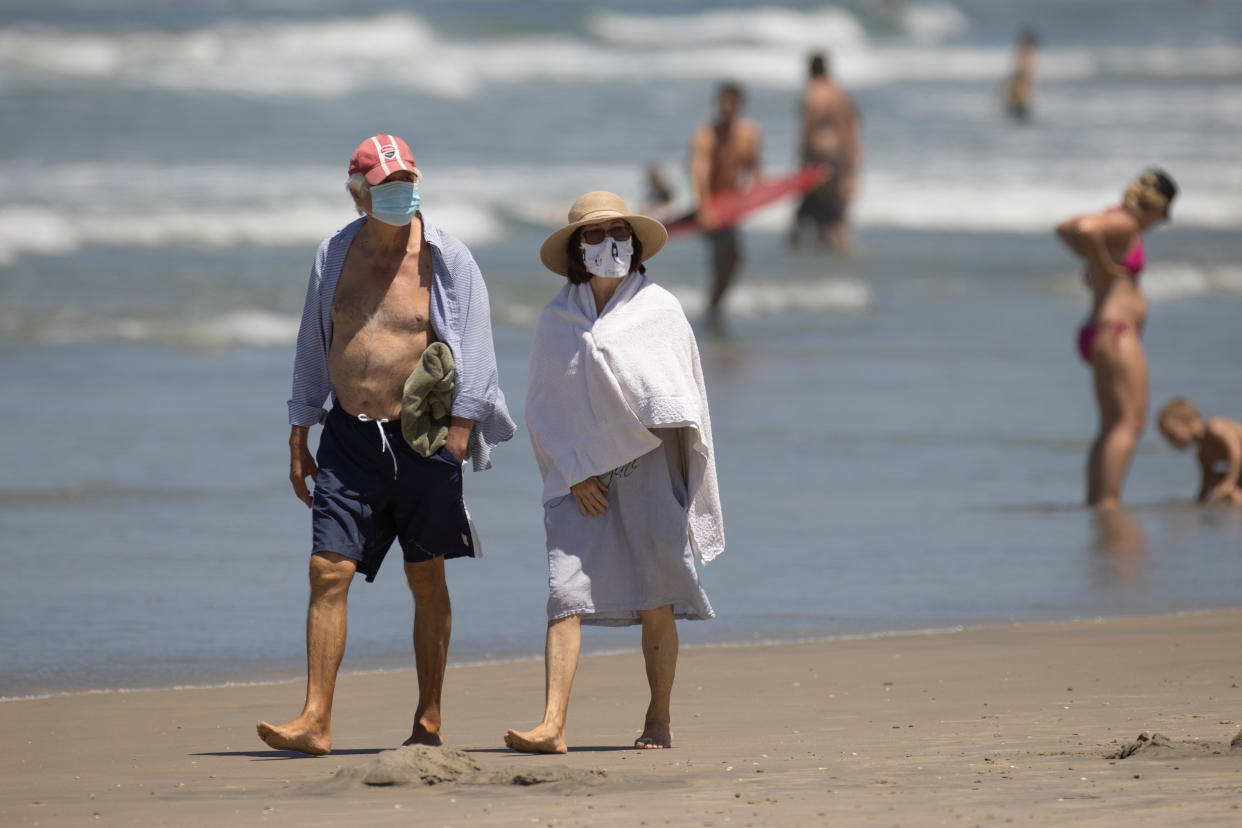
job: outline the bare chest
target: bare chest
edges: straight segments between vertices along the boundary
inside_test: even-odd
[[[348,255],[339,280],[332,304],[333,339],[338,341],[344,337],[351,337],[364,330],[374,333],[418,334],[430,331],[430,288],[432,281],[431,253],[425,248],[417,255],[408,255],[398,262],[378,261],[365,255],[355,256],[353,251]]]
[[[712,159],[712,190],[725,189],[737,186],[740,173],[743,167],[750,165],[753,159],[753,141],[747,132],[741,127],[735,127],[722,137],[717,133]]]

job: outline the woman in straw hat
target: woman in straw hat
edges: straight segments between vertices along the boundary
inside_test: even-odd
[[[1148,396],[1148,367],[1140,338],[1148,309],[1138,281],[1146,262],[1142,233],[1168,218],[1171,204],[1177,192],[1176,184],[1163,170],[1148,169],[1127,187],[1121,204],[1101,212],[1070,217],[1056,228],[1063,243],[1086,263],[1085,281],[1093,296],[1090,315],[1078,332],[1077,345],[1080,358],[1092,368],[1095,394],[1099,412],[1099,431],[1089,452],[1087,475],[1087,505],[1097,507],[1117,507],[1131,458],[1145,424]]]
[[[568,282],[542,312],[533,338],[526,410],[527,426],[542,475],[549,578],[545,713],[540,724],[528,732],[508,731],[504,743],[518,751],[564,754],[568,701],[577,664],[583,623],[612,626],[642,624],[642,645],[651,697],[636,749],[671,746],[670,701],[679,644],[675,619],[708,619],[715,615],[699,582],[694,558],[705,564],[723,550],[724,540],[707,401],[696,342],[678,300],[646,277],[643,262],[658,252],[668,238],[664,226],[650,217],[632,214],[617,195],[597,190],[573,203],[565,226],[547,238],[540,251],[543,264]]]

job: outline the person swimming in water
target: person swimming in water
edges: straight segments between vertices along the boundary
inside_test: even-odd
[[[1087,505],[1104,508],[1117,506],[1134,449],[1145,424],[1148,399],[1148,369],[1140,338],[1148,309],[1138,281],[1146,261],[1141,235],[1157,223],[1168,220],[1171,203],[1177,193],[1177,185],[1166,172],[1154,168],[1146,171],[1125,190],[1122,203],[1101,212],[1074,216],[1060,223],[1055,230],[1066,247],[1086,263],[1084,279],[1093,296],[1090,314],[1078,333],[1077,348],[1082,360],[1092,368],[1096,399],[1099,411],[1099,431],[1091,447],[1087,467]]]
[[[1005,93],[1006,110],[1011,118],[1020,123],[1026,123],[1031,117],[1031,101],[1034,92],[1036,56],[1039,45],[1039,35],[1033,28],[1027,27],[1020,31],[1014,69],[1006,82]]]

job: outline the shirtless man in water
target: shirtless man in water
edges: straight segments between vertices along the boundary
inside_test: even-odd
[[[698,224],[709,241],[711,252],[712,282],[707,311],[708,322],[714,325],[719,324],[722,301],[734,278],[741,261],[740,241],[735,227],[724,227],[711,210],[710,196],[718,192],[738,188],[749,180],[756,183],[760,177],[760,154],[761,132],[754,122],[740,117],[743,100],[742,87],[729,81],[720,87],[717,99],[717,117],[715,122],[697,127],[692,138],[690,173],[697,209]]]
[[[802,165],[827,164],[831,169],[829,177],[818,187],[806,195],[797,210],[790,236],[790,245],[797,246],[802,223],[809,221],[814,224],[820,241],[839,253],[849,253],[851,245],[846,219],[847,209],[856,191],[856,173],[861,152],[856,111],[850,96],[831,78],[827,56],[817,52],[810,59],[809,78],[801,104],[802,126],[800,152]]]
[[[407,744],[441,744],[440,704],[451,626],[451,612],[443,559],[478,553],[462,497],[462,463],[471,454],[476,472],[490,467],[490,449],[515,433],[498,382],[487,292],[476,264],[464,245],[421,217],[417,185],[420,175],[408,146],[396,136],[378,135],[364,141],[350,158],[348,187],[361,217],[322,242],[313,267],[298,340],[290,402],[290,477],[295,495],[313,511],[307,639],[307,690],[303,712],[284,725],[258,724],[259,738],[274,748],[321,755],[330,752],[333,692],[346,641],[348,591],[356,571],[372,581],[394,538],[402,544],[406,578],[415,602],[414,648],[420,694]],[[429,458],[415,453],[401,435],[402,388],[430,342],[443,341],[453,353],[456,371],[451,424],[445,447]],[[316,459],[306,444],[310,426],[324,424]],[[321,408],[331,393],[331,411]]]

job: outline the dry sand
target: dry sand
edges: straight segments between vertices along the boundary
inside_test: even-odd
[[[641,658],[637,653],[583,657],[572,702],[568,756],[525,756],[505,751],[501,741],[506,728],[533,726],[541,709],[543,669],[539,661],[449,669],[445,733],[454,749],[387,751],[408,735],[415,681],[412,672],[348,675],[339,682],[332,756],[307,759],[268,749],[254,736],[255,721],[292,716],[301,703],[302,683],[189,690],[71,695],[0,703],[0,825],[653,825],[1209,825],[1242,825],[1242,744],[1230,747],[1242,725],[1242,610],[1181,616],[997,627],[828,642],[683,650],[674,702],[675,748],[667,751],[633,751],[646,700]]]

